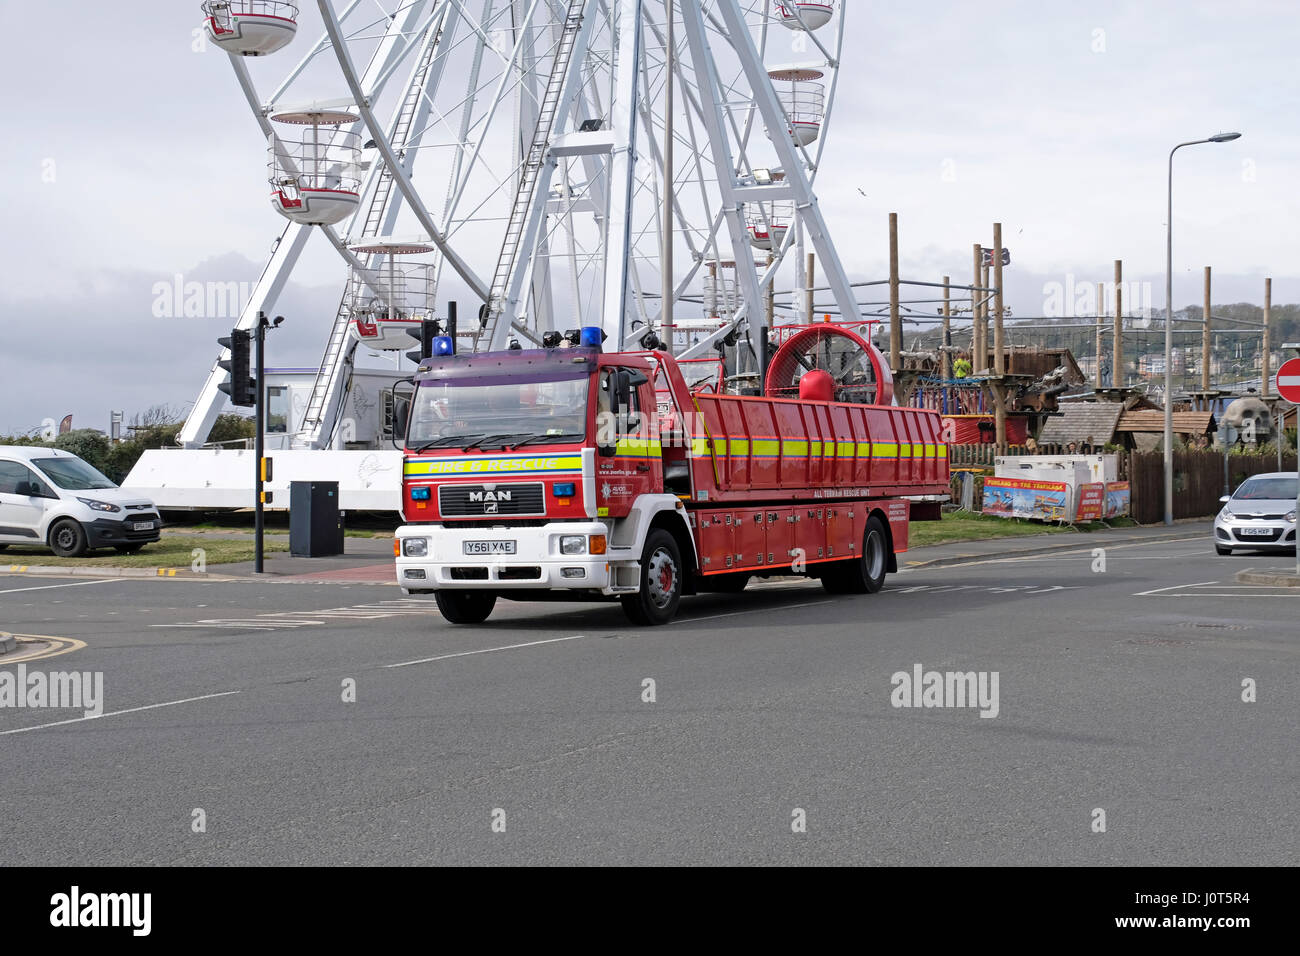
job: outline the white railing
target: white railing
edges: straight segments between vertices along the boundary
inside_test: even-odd
[[[778,98],[790,122],[821,125],[824,115],[824,87],[821,83],[798,81],[791,84],[790,88],[782,86],[777,89]]]
[[[297,5],[287,0],[206,0],[201,6],[204,13],[226,27],[230,26],[230,16],[247,16],[251,15],[270,16],[296,21],[299,13]]]
[[[433,318],[436,278],[435,265],[431,263],[396,263],[384,262],[373,269],[361,270],[351,269],[347,293],[348,308],[354,318],[368,322],[390,318],[404,320]]]
[[[275,187],[290,186],[305,189],[357,192],[360,185],[360,139],[357,133],[336,131],[333,127],[312,127],[303,130],[300,138],[286,137],[277,133],[271,136],[268,143],[268,160],[269,180]]]

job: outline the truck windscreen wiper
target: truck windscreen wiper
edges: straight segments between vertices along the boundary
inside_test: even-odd
[[[552,442],[556,442],[580,439],[584,437],[582,433],[559,433],[555,434],[547,434],[531,435],[509,445],[510,448],[517,448],[529,444]]]
[[[424,443],[409,450],[414,453],[418,453],[434,447],[443,447],[461,443],[468,439],[481,437],[485,433],[472,433],[465,435],[443,436]],[[471,445],[464,445],[463,448],[473,447]]]

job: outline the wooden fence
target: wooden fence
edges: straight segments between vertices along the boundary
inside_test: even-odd
[[[1211,450],[1174,451],[1173,462],[1174,481],[1173,518],[1210,517],[1221,509],[1219,499],[1225,492],[1224,454]],[[1121,465],[1128,465],[1126,479],[1131,482],[1132,516],[1145,525],[1163,521],[1164,504],[1163,452],[1134,452],[1128,453],[1127,462],[1121,457]],[[1247,477],[1278,470],[1276,455],[1228,455],[1228,488],[1234,491]],[[1295,452],[1283,456],[1282,471],[1296,471]]]
[[[992,469],[994,465],[994,458],[1000,455],[994,443],[970,443],[948,445],[949,466],[955,468],[976,468],[980,467]],[[1030,453],[1024,445],[1010,445],[1005,454],[1009,456],[1022,456]]]

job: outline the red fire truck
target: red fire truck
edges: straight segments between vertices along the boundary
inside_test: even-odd
[[[818,578],[830,593],[875,593],[908,545],[909,520],[935,520],[950,478],[938,413],[893,406],[888,370],[870,342],[859,339],[856,372],[847,378],[819,365],[818,352],[794,355],[793,371],[774,378],[786,347],[773,359],[762,395],[723,394],[714,380],[688,385],[682,364],[663,351],[603,352],[597,345],[434,356],[419,364],[408,422],[403,481],[404,525],[397,530],[395,545],[397,581],[407,594],[431,594],[450,623],[482,623],[499,600],[619,600],[635,624],[664,624],[672,619],[684,594],[742,590],[751,577],[799,574]]]

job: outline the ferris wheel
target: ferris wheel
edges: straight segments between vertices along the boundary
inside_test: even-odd
[[[687,358],[739,337],[755,352],[766,289],[782,269],[810,289],[803,248],[809,243],[844,316],[857,315],[857,305],[813,194],[836,98],[844,34],[843,0],[352,0],[206,0],[201,7],[209,40],[227,53],[238,84],[267,140],[266,171],[271,209],[289,222],[239,323],[246,328],[275,301],[310,234],[319,231],[340,255],[341,300],[336,315],[321,318],[324,353],[296,445],[321,448],[328,440],[357,346],[404,351],[415,344],[405,330],[459,302],[458,349],[486,350],[539,344],[547,331],[600,325],[611,349],[646,345],[650,334]],[[224,371],[215,365],[180,438],[187,444],[201,443],[219,411]],[[257,161],[250,157],[249,186],[255,189]]]

